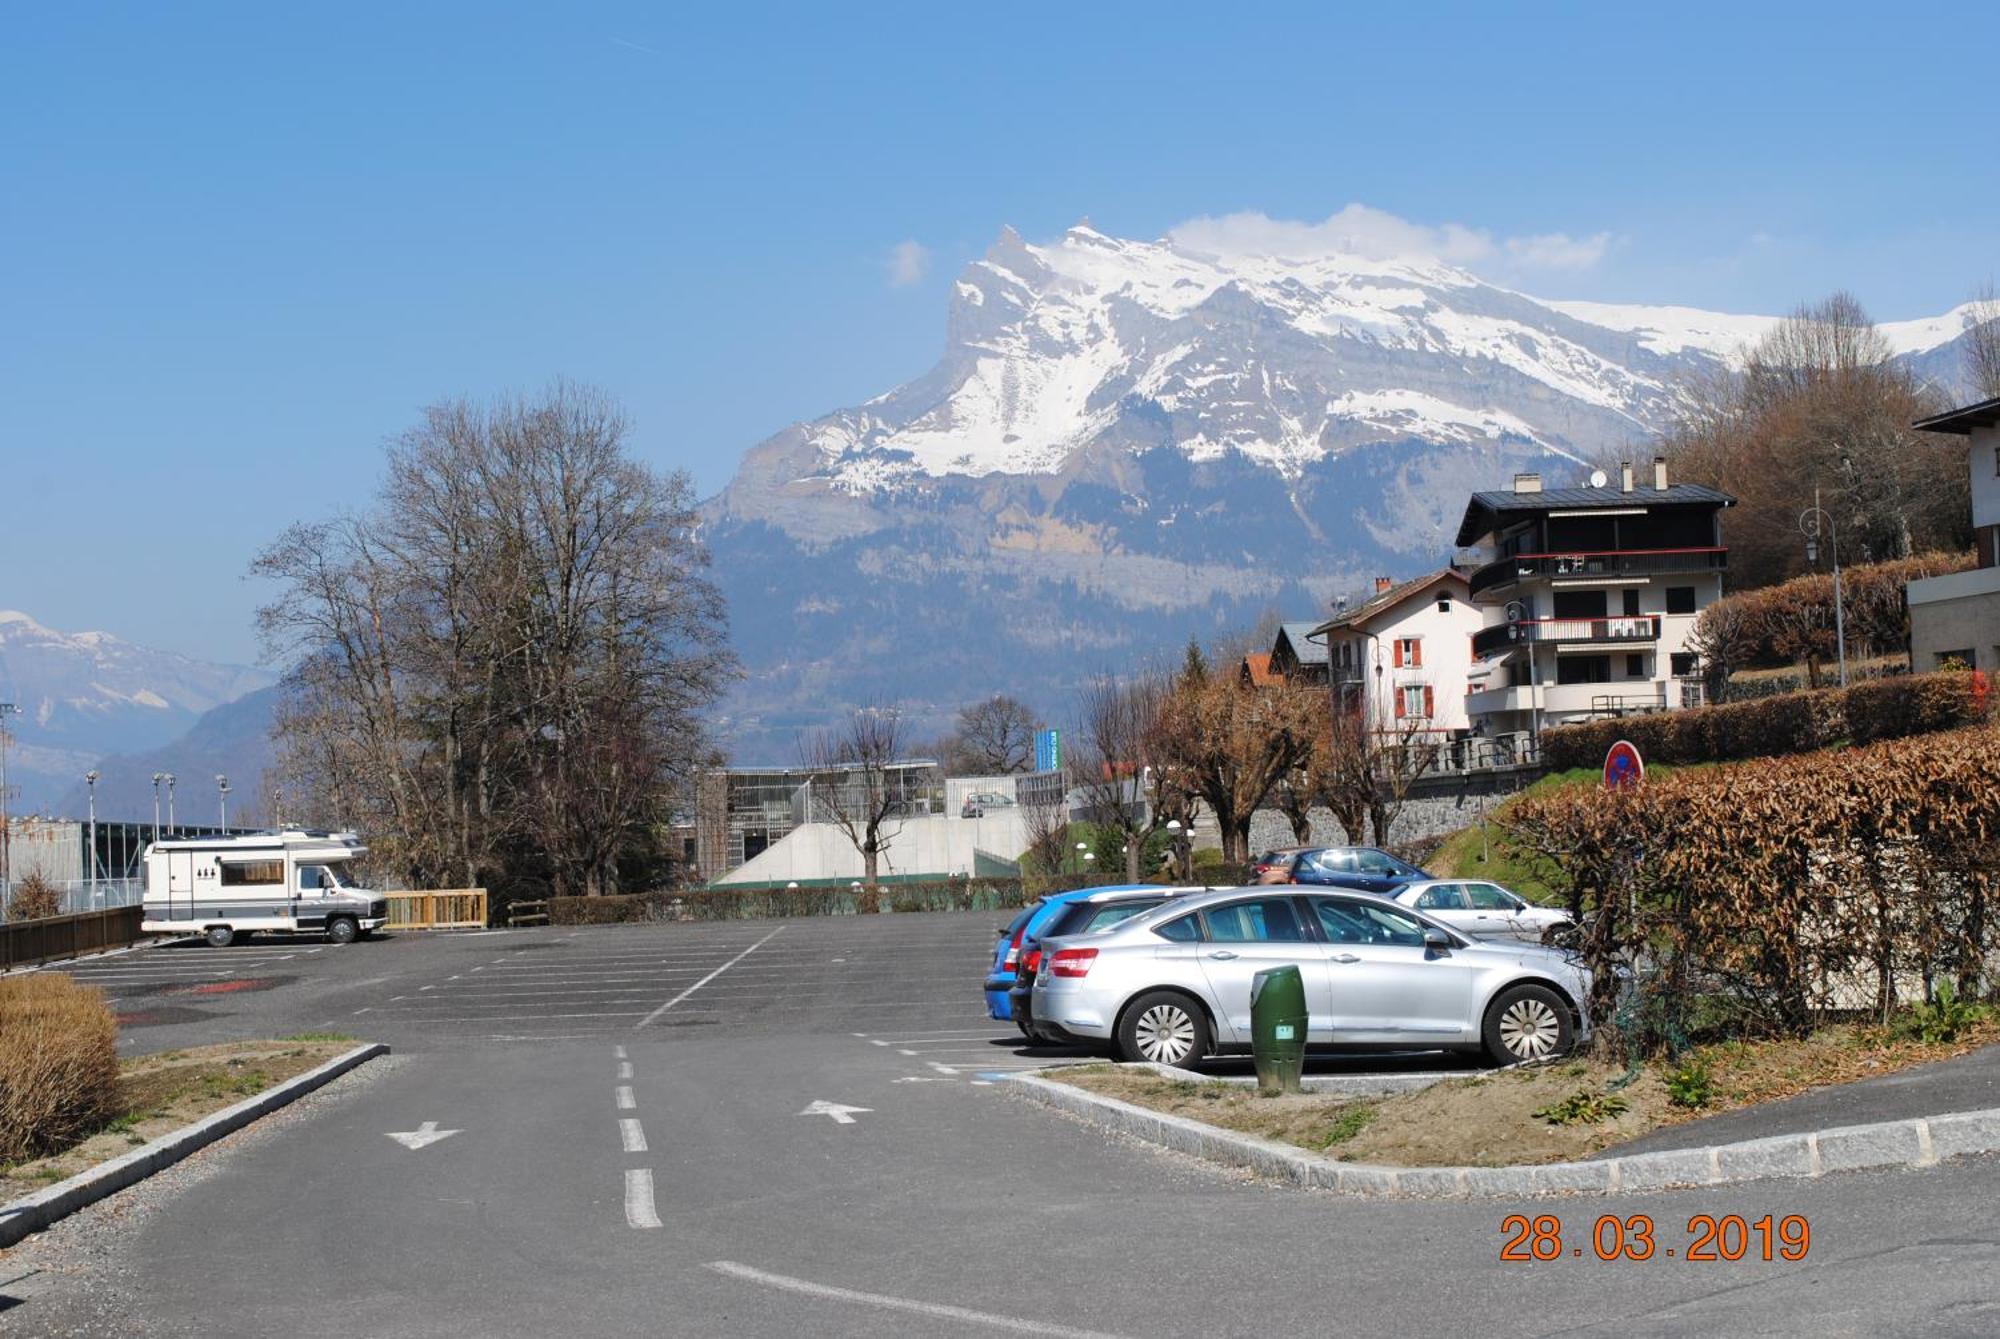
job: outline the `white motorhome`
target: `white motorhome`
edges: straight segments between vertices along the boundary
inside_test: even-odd
[[[324,934],[335,943],[348,943],[383,926],[388,908],[385,899],[353,883],[345,868],[368,851],[352,833],[288,830],[217,837],[165,840],[149,845],[145,854],[146,877],[142,929],[146,933],[204,935],[211,946],[227,947],[237,936],[263,932]]]

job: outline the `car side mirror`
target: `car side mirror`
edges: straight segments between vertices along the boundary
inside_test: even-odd
[[[1449,952],[1454,946],[1453,940],[1443,929],[1433,926],[1426,926],[1424,933],[1424,941],[1427,952]]]

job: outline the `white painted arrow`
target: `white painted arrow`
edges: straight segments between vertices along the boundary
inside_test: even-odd
[[[463,1131],[453,1129],[439,1130],[436,1120],[427,1120],[422,1123],[417,1130],[404,1132],[386,1132],[386,1136],[400,1143],[410,1150],[419,1150]]]
[[[828,1116],[837,1123],[844,1125],[854,1124],[853,1113],[869,1113],[873,1109],[816,1100],[798,1114],[803,1116],[818,1115]]]

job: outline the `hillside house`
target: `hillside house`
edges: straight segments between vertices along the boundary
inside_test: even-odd
[[[1484,625],[1471,637],[1474,688],[1464,707],[1479,735],[1538,735],[1546,726],[1701,704],[1701,678],[1689,637],[1699,612],[1720,597],[1727,552],[1722,542],[1720,515],[1735,499],[1705,485],[1669,483],[1664,458],[1655,458],[1650,484],[1639,486],[1628,462],[1614,485],[1599,474],[1585,487],[1545,489],[1538,474],[1517,475],[1511,490],[1474,493],[1456,538],[1459,546],[1475,548],[1484,560],[1469,576],[1470,599],[1484,611]]]
[[[1374,594],[1305,633],[1322,647],[1333,692],[1378,733],[1451,739],[1469,731],[1465,689],[1472,664],[1471,641],[1483,620],[1483,612],[1470,601],[1467,574],[1450,566],[1400,584],[1379,577]]]
[[[1909,582],[1907,589],[1911,668],[1922,673],[1955,662],[1989,672],[2000,670],[2000,398],[1993,398],[1922,420],[1913,425],[1919,430],[1960,435],[1966,438],[1972,516],[1979,566],[1968,571]]]

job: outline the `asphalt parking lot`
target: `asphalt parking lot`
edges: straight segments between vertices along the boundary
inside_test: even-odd
[[[306,942],[156,949],[69,966],[113,993],[136,1043],[154,1050],[221,1038],[335,1029],[391,1043],[397,1053],[191,1160],[150,1188],[124,1192],[0,1256],[0,1328],[11,1334],[436,1336],[565,1333],[782,1336],[1019,1333],[1072,1336],[1273,1333],[1425,1335],[1992,1334],[2000,1163],[1977,1159],[1928,1170],[1571,1202],[1381,1203],[1278,1188],[1129,1142],[1008,1096],[1007,1072],[1072,1056],[1028,1051],[1010,1026],[985,1019],[979,991],[995,923],[991,915],[910,916],[400,936],[338,949]],[[1806,1264],[1500,1263],[1503,1221],[1508,1213],[1555,1214],[1583,1241],[1597,1214],[1652,1214],[1671,1243],[1694,1212],[1808,1215],[1815,1245]]]

